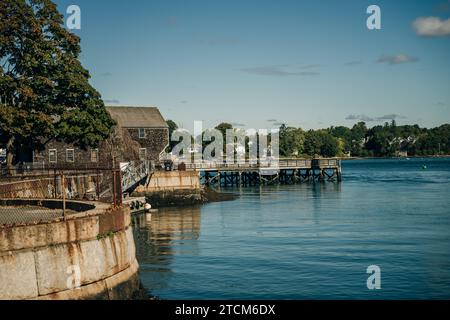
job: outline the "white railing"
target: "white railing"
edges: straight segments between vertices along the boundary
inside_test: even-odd
[[[141,181],[150,174],[150,165],[149,161],[145,161],[137,165],[133,162],[128,163],[124,169],[122,169],[122,191],[125,192],[132,187]]]
[[[234,170],[257,169],[271,169],[275,168],[284,169],[308,169],[316,167],[319,168],[334,168],[340,166],[340,160],[336,159],[312,159],[314,160],[306,159],[283,159],[278,161],[274,160],[268,161],[262,161],[239,163],[213,162],[191,163],[185,163],[186,170],[194,171],[213,170]]]

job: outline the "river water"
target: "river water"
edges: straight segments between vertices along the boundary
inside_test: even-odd
[[[343,166],[343,183],[306,184],[235,189],[225,189],[240,195],[237,200],[184,208],[166,209],[136,218],[135,237],[142,282],[149,293],[164,299],[437,299],[450,299],[450,159],[372,160],[344,161]],[[367,289],[367,268],[372,265],[380,266],[381,274],[381,290]]]

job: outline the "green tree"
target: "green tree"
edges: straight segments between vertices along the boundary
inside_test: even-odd
[[[223,153],[226,154],[227,137],[226,132],[228,130],[234,129],[233,128],[233,126],[231,124],[227,123],[220,123],[219,125],[214,128],[218,130],[222,133],[223,141]]]
[[[294,155],[298,155],[304,152],[304,148],[305,134],[303,130],[300,128],[287,127],[285,124],[280,127],[279,137],[279,141],[280,155],[287,157]]]
[[[42,149],[48,141],[55,139],[74,144],[83,148],[96,146],[111,134],[114,122],[106,111],[100,95],[89,83],[90,75],[82,66],[78,59],[81,51],[79,38],[65,29],[62,15],[58,12],[55,4],[49,0],[1,0],[0,5],[0,100],[0,141],[6,146],[8,154],[8,166],[12,165],[14,156],[28,147],[34,150]]]
[[[320,154],[321,150],[320,151],[321,145],[321,140],[319,135],[316,131],[312,130],[310,130],[306,133],[305,137],[304,146],[304,152],[308,155],[312,157],[316,157],[315,156]]]
[[[337,138],[328,133],[324,132],[320,135],[320,154],[325,157],[334,157],[338,155],[341,151],[339,147],[339,142]]]
[[[171,134],[179,128],[177,124],[172,120],[167,120],[166,122],[169,128],[169,135],[173,135]]]
[[[367,144],[367,148],[372,151],[375,156],[390,156],[394,155],[393,137],[391,133],[390,127],[388,123],[383,126],[376,126],[369,130],[369,135]]]
[[[329,157],[334,157],[343,152],[340,146],[339,139],[335,137],[328,132],[331,130],[319,130],[315,131],[311,130],[306,133],[304,147],[305,153],[312,157],[318,156]]]
[[[222,133],[224,141],[225,142],[226,140],[226,131],[234,128],[233,127],[231,124],[227,123],[220,123],[219,125],[214,128],[218,130]]]
[[[341,153],[351,151],[352,147],[352,133],[351,129],[348,128],[343,126],[340,126],[336,127],[331,127],[329,131],[331,135],[339,139],[339,148]]]
[[[166,122],[169,128],[169,146],[167,152],[169,152],[176,146],[178,142],[176,141],[172,141],[171,139],[173,132],[175,132],[179,128],[177,124],[172,120],[167,120]]]
[[[354,156],[363,156],[367,155],[367,151],[363,148],[365,148],[365,142],[368,132],[368,130],[365,122],[359,122],[353,126],[351,130],[350,147],[351,155]]]

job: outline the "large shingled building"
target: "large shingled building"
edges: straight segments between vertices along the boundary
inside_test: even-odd
[[[134,142],[138,149],[135,155],[131,153],[126,153],[117,161],[149,160],[158,163],[161,154],[169,144],[169,129],[167,124],[157,107],[107,107],[106,109],[118,125],[117,129],[126,131]],[[93,149],[83,150],[63,142],[51,141],[46,146],[45,150],[33,153],[33,162],[60,166],[80,164],[88,164],[97,165],[111,160],[110,153],[106,142],[101,144],[98,149]],[[130,146],[122,146],[125,148]]]
[[[168,145],[169,141],[169,129],[167,124],[157,107],[106,107],[111,116],[118,124],[122,129],[127,130],[131,137],[140,144],[140,158],[158,162],[160,155]]]

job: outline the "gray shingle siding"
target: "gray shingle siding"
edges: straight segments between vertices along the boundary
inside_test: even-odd
[[[146,159],[155,162],[159,162],[159,157],[169,143],[169,129],[164,119],[157,108],[118,107],[108,107],[107,109],[113,119],[117,121],[122,130],[128,131],[132,139],[140,144],[140,148],[146,148]],[[64,142],[52,141],[46,145],[46,149],[40,152],[35,152],[33,158],[33,162],[42,162],[49,163],[49,152],[52,148],[57,150],[57,160],[56,164],[59,166],[65,166],[88,165],[104,167],[110,166],[112,162],[111,155],[106,151],[106,147],[104,142],[99,145],[98,150],[98,162],[96,163],[91,161],[91,149],[84,150]],[[67,160],[67,149],[74,149],[74,161],[72,162]],[[128,155],[125,159],[118,159],[118,161],[134,161],[139,159],[132,155]],[[145,137],[140,139],[139,134],[140,128],[145,130]],[[136,119],[136,125],[133,124]]]

